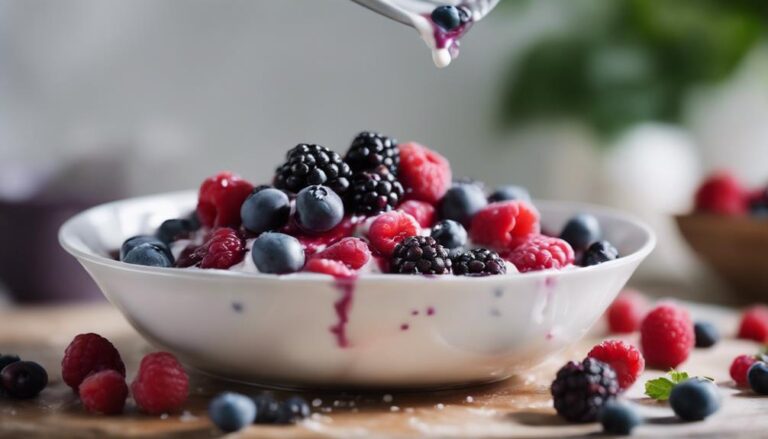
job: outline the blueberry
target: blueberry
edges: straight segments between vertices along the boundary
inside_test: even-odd
[[[156,237],[147,235],[139,235],[130,238],[125,241],[120,248],[119,257],[121,261],[124,260],[125,256],[134,248],[142,244],[149,243],[156,245],[166,250],[167,250],[167,255],[171,258],[171,252],[163,242]]]
[[[513,185],[506,185],[497,188],[488,198],[489,202],[509,201],[514,200],[530,202],[531,198],[529,192],[524,187]]]
[[[252,257],[255,264],[259,271],[263,273],[285,274],[295,272],[301,270],[305,262],[305,256],[303,248],[300,242],[295,238],[286,234],[271,232],[267,232],[262,234],[254,241],[252,249]]]
[[[280,412],[280,403],[270,396],[265,394],[261,394],[253,398],[256,408],[256,415],[254,422],[258,424],[269,424],[277,422]]]
[[[260,234],[266,231],[279,229],[287,224],[290,214],[290,201],[287,195],[283,192],[277,189],[271,188],[264,188],[251,194],[244,202],[241,207],[241,217],[243,225],[246,229],[253,233]]]
[[[342,221],[344,214],[342,199],[329,187],[318,185],[306,187],[299,192],[296,199],[296,219],[299,226],[306,231],[312,233],[321,233],[332,229]]]
[[[677,416],[682,419],[688,421],[693,421],[702,420],[716,412],[720,407],[720,396],[717,388],[714,383],[706,379],[700,378],[691,378],[674,386],[671,392],[669,400],[670,405]]]
[[[601,410],[599,420],[603,427],[604,432],[608,434],[619,435],[627,435],[631,434],[632,430],[642,422],[642,419],[634,408],[628,404],[616,401],[612,401],[605,404]]]
[[[454,29],[461,25],[462,21],[459,9],[454,6],[444,5],[436,8],[432,11],[431,16],[432,20],[439,26],[445,30],[449,31]]]
[[[146,242],[144,243],[132,248],[121,261],[131,264],[158,267],[169,267],[173,266],[173,260],[164,244],[158,245],[154,243]]]
[[[310,416],[310,407],[304,399],[296,396],[297,397],[292,397],[284,401],[280,406],[279,414],[276,423],[283,424],[292,423]]]
[[[456,249],[464,246],[467,242],[467,231],[462,225],[455,221],[451,220],[443,220],[434,225],[431,231],[431,235],[437,242],[439,244],[448,249]]]
[[[202,225],[198,216],[196,210],[194,210],[188,214],[186,218],[192,231],[196,231],[200,229]]]
[[[156,236],[159,240],[166,244],[168,244],[179,239],[186,238],[194,229],[193,223],[188,219],[170,219],[163,222],[158,229]]]
[[[619,256],[618,250],[613,245],[607,241],[599,241],[590,245],[582,256],[581,265],[585,267],[588,266],[597,265],[609,261],[617,259]]]
[[[694,323],[695,341],[695,347],[708,348],[714,345],[719,341],[720,337],[719,331],[712,323],[703,321],[698,321]]]
[[[559,237],[571,245],[574,250],[579,251],[585,250],[593,243],[599,240],[601,235],[601,229],[598,221],[593,215],[587,214],[579,214],[568,220]]]
[[[18,355],[12,354],[3,354],[5,355],[0,355],[0,372],[6,366],[12,363],[14,363],[20,361],[20,357]]]
[[[757,361],[748,369],[747,378],[750,386],[755,393],[762,395],[768,395],[768,364],[761,361]]]
[[[440,203],[440,212],[441,218],[457,221],[465,226],[468,226],[473,216],[488,203],[481,187],[474,184],[455,184],[445,194]]]
[[[35,397],[45,388],[48,382],[48,375],[44,368],[35,362],[27,361],[16,361],[4,367],[0,373],[0,383],[2,387],[10,396],[21,399],[26,399]]]
[[[235,393],[227,392],[219,395],[210,402],[208,409],[209,415],[214,424],[221,430],[225,432],[235,432],[248,426],[255,420],[257,409],[253,400],[247,396]]]

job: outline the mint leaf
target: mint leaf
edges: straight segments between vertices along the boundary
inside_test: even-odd
[[[671,369],[668,373],[669,376],[671,380],[674,384],[677,384],[689,378],[689,376],[687,372],[681,371],[677,371],[673,369]]]
[[[656,379],[650,380],[645,383],[645,394],[651,398],[662,401],[669,399],[673,386],[674,388],[675,383],[666,377],[661,377]]]

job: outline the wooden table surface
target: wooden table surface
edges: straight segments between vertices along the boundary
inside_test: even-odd
[[[570,437],[592,436],[601,430],[598,424],[568,425],[555,415],[548,392],[548,386],[557,368],[569,359],[581,359],[592,345],[604,337],[601,328],[596,328],[594,335],[538,368],[535,372],[492,385],[431,393],[313,393],[302,395],[313,404],[313,417],[296,426],[254,426],[229,436],[241,438],[259,437],[290,438],[317,437]],[[152,350],[109,304],[71,307],[12,309],[0,311],[0,352],[16,352],[24,358],[40,362],[48,370],[51,383],[37,399],[25,401],[0,400],[0,438],[76,437],[205,438],[222,436],[205,416],[207,401],[219,391],[228,390],[257,393],[259,389],[214,381],[192,373],[191,396],[183,412],[160,417],[139,414],[131,400],[124,415],[113,418],[86,414],[77,399],[61,381],[59,365],[65,346],[79,332],[98,332],[113,341],[121,352],[131,379],[142,355]],[[668,406],[642,397],[642,385],[648,379],[662,375],[662,371],[648,370],[626,395],[648,417],[648,422],[636,430],[636,436],[670,437],[677,436],[711,437],[768,435],[768,400],[734,388],[727,373],[731,359],[739,354],[757,352],[759,345],[730,338],[736,325],[736,313],[722,308],[691,306],[694,315],[715,321],[727,337],[713,349],[697,350],[682,368],[692,374],[714,377],[722,392],[724,404],[718,413],[704,422],[682,423],[676,420]]]

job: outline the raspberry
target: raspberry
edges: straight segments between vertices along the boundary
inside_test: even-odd
[[[663,369],[667,369],[676,367],[687,359],[695,343],[695,338],[692,321],[687,311],[671,303],[666,303],[656,307],[643,319],[640,330],[641,334],[640,340],[642,351],[649,366]]]
[[[421,227],[426,228],[431,227],[435,220],[435,207],[428,203],[416,200],[407,200],[398,207],[398,210],[407,213],[414,217]]]
[[[332,260],[340,262],[353,269],[359,269],[369,261],[371,254],[367,244],[362,240],[358,238],[349,237],[341,240],[330,246],[321,252],[315,255],[315,258]]]
[[[407,197],[413,199],[434,204],[441,199],[451,184],[452,175],[449,162],[441,155],[420,144],[412,143],[399,144],[400,160],[399,178],[405,188]]]
[[[205,180],[200,187],[197,209],[197,215],[203,225],[210,227],[238,227],[241,222],[240,207],[253,189],[253,185],[234,174],[227,171]]]
[[[754,363],[758,361],[754,356],[744,355],[738,355],[733,361],[730,367],[729,372],[731,377],[739,387],[749,387],[748,377],[747,374],[749,369]]]
[[[313,258],[308,261],[304,267],[304,271],[326,274],[330,275],[338,279],[347,279],[355,277],[355,272],[342,262],[340,261],[329,259]]]
[[[746,213],[747,209],[747,196],[745,191],[735,177],[728,173],[720,171],[712,175],[704,181],[697,191],[695,197],[695,209],[699,211],[725,215],[738,215]]]
[[[379,215],[371,224],[368,234],[371,246],[376,251],[380,254],[387,256],[391,256],[397,244],[405,238],[409,236],[415,236],[419,234],[420,228],[415,219],[411,216],[403,212],[395,211]]]
[[[242,261],[245,254],[245,247],[243,241],[235,230],[228,228],[222,228],[215,231],[203,246],[197,248],[196,252],[196,257],[200,259],[200,267],[206,269],[213,268],[222,269],[226,269]]]
[[[186,400],[188,395],[188,376],[181,365],[172,354],[165,352],[147,354],[141,361],[138,373],[131,385],[132,394],[138,406],[145,412],[149,414],[160,414],[174,411],[180,408]]]
[[[610,332],[615,333],[631,333],[639,330],[641,322],[645,314],[646,300],[642,295],[637,292],[630,290],[625,290],[615,299],[606,312],[606,316]]]
[[[560,269],[574,262],[574,252],[568,243],[558,238],[549,237],[542,235],[534,235],[511,251],[505,255],[506,259],[514,264],[519,272],[523,272],[536,271],[550,269]]]
[[[556,379],[552,382],[550,390],[554,401],[554,406],[558,414],[571,422],[591,422],[596,420],[600,411],[607,402],[614,399],[619,392],[619,388],[615,371],[608,365],[592,358],[588,358],[580,363],[570,361],[557,372]]]
[[[83,381],[89,374],[106,370],[113,370],[125,377],[125,367],[118,351],[106,338],[94,333],[87,333],[76,336],[66,349],[62,362],[62,377],[64,382],[76,392]]]
[[[87,411],[94,413],[109,415],[118,414],[122,412],[128,395],[128,389],[124,376],[113,370],[105,370],[88,376],[81,384],[79,388],[79,394],[83,405]]]
[[[474,215],[471,222],[470,234],[472,241],[477,244],[487,246],[499,251],[509,250],[532,234],[540,233],[539,214],[533,206],[523,201],[504,201],[489,204]]]
[[[768,341],[768,307],[763,305],[756,305],[745,310],[742,316],[738,334],[739,338],[757,341],[763,343]]]
[[[613,368],[617,375],[619,386],[621,390],[626,390],[634,383],[643,372],[645,364],[644,358],[637,348],[621,340],[606,340],[591,349],[587,356],[601,361],[607,364]]]

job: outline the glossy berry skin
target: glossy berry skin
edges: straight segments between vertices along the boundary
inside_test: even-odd
[[[253,399],[256,407],[256,415],[254,421],[257,424],[270,424],[275,423],[280,415],[281,404],[271,396],[266,394],[256,395]]]
[[[350,184],[349,179],[352,174],[351,168],[337,153],[321,145],[309,144],[300,144],[287,152],[285,163],[278,167],[274,180],[274,187],[297,193],[305,187],[313,185],[324,185],[331,188],[336,193],[342,195],[346,192]]]
[[[131,264],[155,267],[173,267],[173,259],[168,257],[167,249],[158,245],[147,242],[133,247],[125,256],[122,260],[123,262]]]
[[[90,374],[104,370],[114,370],[125,377],[125,367],[119,353],[109,340],[95,333],[78,334],[66,349],[61,364],[63,381],[76,392],[84,379]]]
[[[271,188],[266,188],[250,194],[243,203],[240,210],[242,225],[249,231],[257,235],[266,231],[277,230],[285,226],[288,222],[291,209],[289,197],[283,192],[277,189]]]
[[[677,367],[687,359],[695,343],[695,337],[693,329],[693,324],[687,311],[673,303],[663,303],[654,308],[643,320],[640,330],[640,339],[641,349],[648,366],[666,370]]]
[[[167,245],[168,244],[174,241],[188,237],[190,233],[196,230],[195,225],[190,219],[170,219],[163,222],[158,229],[156,235],[159,240]]]
[[[609,307],[606,313],[607,322],[611,333],[628,334],[639,330],[647,308],[647,300],[640,293],[630,290],[623,290]]]
[[[313,256],[315,258],[338,261],[352,269],[356,270],[361,268],[371,259],[371,253],[366,243],[362,239],[351,237],[347,237],[329,246],[324,250]]]
[[[599,241],[590,245],[584,253],[582,257],[580,265],[586,267],[596,265],[616,259],[619,257],[619,252],[609,241]]]
[[[461,15],[460,17],[459,9],[454,6],[448,5],[443,5],[434,9],[431,14],[432,21],[446,31],[454,30],[462,24]]]
[[[686,421],[695,421],[702,420],[716,412],[720,407],[720,397],[719,392],[715,384],[708,380],[697,378],[691,378],[674,386],[670,394],[669,403],[676,415],[680,418]]]
[[[447,249],[455,249],[463,247],[467,244],[468,236],[466,229],[458,222],[451,220],[443,220],[436,223],[429,234],[440,244]]]
[[[725,172],[717,172],[704,181],[695,194],[695,207],[696,211],[724,215],[741,215],[747,212],[748,202],[746,193],[744,189],[734,176]]]
[[[48,381],[48,375],[44,368],[35,362],[27,361],[19,361],[9,364],[0,371],[0,385],[5,392],[12,397],[19,399],[26,399],[33,398],[39,394],[47,385]]]
[[[310,415],[311,411],[309,406],[303,398],[295,396],[284,401],[281,405],[275,423],[282,424],[286,424],[293,423],[306,418]]]
[[[768,365],[762,361],[758,361],[749,367],[747,374],[749,386],[756,393],[760,395],[768,395]]]
[[[607,434],[618,435],[630,435],[633,429],[642,423],[642,418],[633,407],[626,403],[615,401],[611,401],[604,406],[600,412],[599,416],[599,420],[603,428],[603,432]]]
[[[321,233],[326,232],[332,229],[341,222],[344,216],[344,208],[342,200],[331,188],[325,186],[315,185],[306,187],[299,192],[296,199],[296,222],[301,229],[309,233]]]
[[[4,355],[0,355],[0,372],[6,366],[12,363],[14,363],[20,361],[20,357],[18,355],[12,354],[2,354]]]
[[[746,355],[738,355],[733,361],[729,369],[729,373],[731,377],[735,382],[738,387],[746,387],[749,385],[748,376],[748,371],[751,366],[757,362],[757,360],[754,356]]]
[[[538,211],[530,204],[520,201],[504,201],[489,204],[475,215],[472,220],[470,230],[470,237],[474,243],[502,252],[510,250],[528,239],[530,235],[537,235],[540,231],[540,217]]]
[[[717,328],[710,322],[698,321],[694,323],[695,343],[695,347],[700,348],[708,348],[713,346],[720,340],[720,334]]]
[[[763,343],[768,341],[768,308],[764,305],[755,305],[745,310],[742,316],[738,332],[738,336],[739,338],[752,340]]]
[[[82,383],[79,388],[79,395],[84,408],[89,412],[106,415],[114,415],[122,412],[129,392],[124,376],[113,370],[106,370],[89,375]]]
[[[393,175],[397,175],[400,161],[400,155],[396,140],[387,136],[377,133],[368,131],[364,131],[357,135],[353,140],[345,156],[344,160],[354,172],[371,171],[383,166]]]
[[[615,398],[619,392],[619,388],[615,373],[611,367],[593,358],[588,358],[580,363],[570,361],[558,371],[555,379],[552,383],[550,389],[554,402],[554,406],[558,414],[570,422],[594,422],[604,405]]]
[[[568,220],[559,237],[569,243],[575,251],[581,251],[585,250],[593,243],[599,240],[601,236],[601,229],[598,221],[593,215],[587,214],[579,214]]]
[[[228,172],[223,172],[205,180],[200,187],[198,198],[197,215],[203,225],[210,227],[230,227],[237,228],[240,224],[240,209],[243,202],[251,193],[253,189],[252,185],[235,174]]]
[[[643,356],[638,349],[628,343],[621,340],[606,340],[591,349],[587,356],[598,360],[611,366],[616,373],[619,386],[622,391],[627,389],[637,380],[644,370],[645,366],[645,361]]]
[[[513,263],[519,272],[526,272],[553,269],[560,269],[574,262],[574,253],[569,244],[561,239],[549,237],[542,235],[533,235],[519,245],[513,250],[505,255],[505,259]]]
[[[436,203],[440,200],[451,185],[452,174],[448,160],[438,153],[420,144],[411,142],[399,145],[400,157],[400,165],[398,177],[406,192],[406,198],[422,201],[432,204]]]
[[[252,424],[256,416],[256,406],[253,400],[247,396],[235,393],[227,392],[219,395],[212,400],[208,407],[208,413],[211,420],[218,428],[224,432],[232,432],[240,430]]]
[[[411,236],[402,240],[395,248],[390,263],[390,269],[392,273],[403,274],[432,274],[439,275],[451,273],[452,262],[448,255],[448,251],[436,242],[433,237],[415,236]]]
[[[381,255],[386,256],[391,256],[397,244],[407,237],[419,235],[420,227],[416,220],[411,216],[403,212],[398,211],[394,211],[379,215],[374,219],[369,228],[368,235],[372,249]]]
[[[502,201],[524,201],[530,203],[531,201],[531,196],[527,189],[520,186],[512,185],[499,186],[488,198],[488,201],[492,203]]]
[[[504,260],[494,251],[482,248],[475,248],[451,256],[453,274],[464,276],[479,276],[500,275],[506,273],[506,266]]]
[[[143,412],[154,415],[176,411],[182,407],[188,397],[189,387],[189,377],[179,362],[172,354],[165,352],[157,352],[146,355],[141,361],[138,372],[131,385],[132,394],[136,403]]]
[[[166,244],[155,236],[143,235],[137,235],[139,236],[134,236],[124,241],[120,248],[119,255],[120,260],[123,261],[128,253],[136,247],[142,244],[151,244],[161,249],[165,252],[168,259],[172,259],[172,255]]]
[[[439,211],[441,219],[447,219],[456,221],[465,226],[469,226],[474,215],[488,204],[484,192],[480,186],[473,184],[454,184],[445,194],[440,203]]]
[[[301,244],[296,238],[285,234],[273,232],[266,232],[259,236],[254,242],[251,252],[251,256],[256,266],[261,273],[284,274],[300,271],[304,265],[305,261],[305,254]]]

